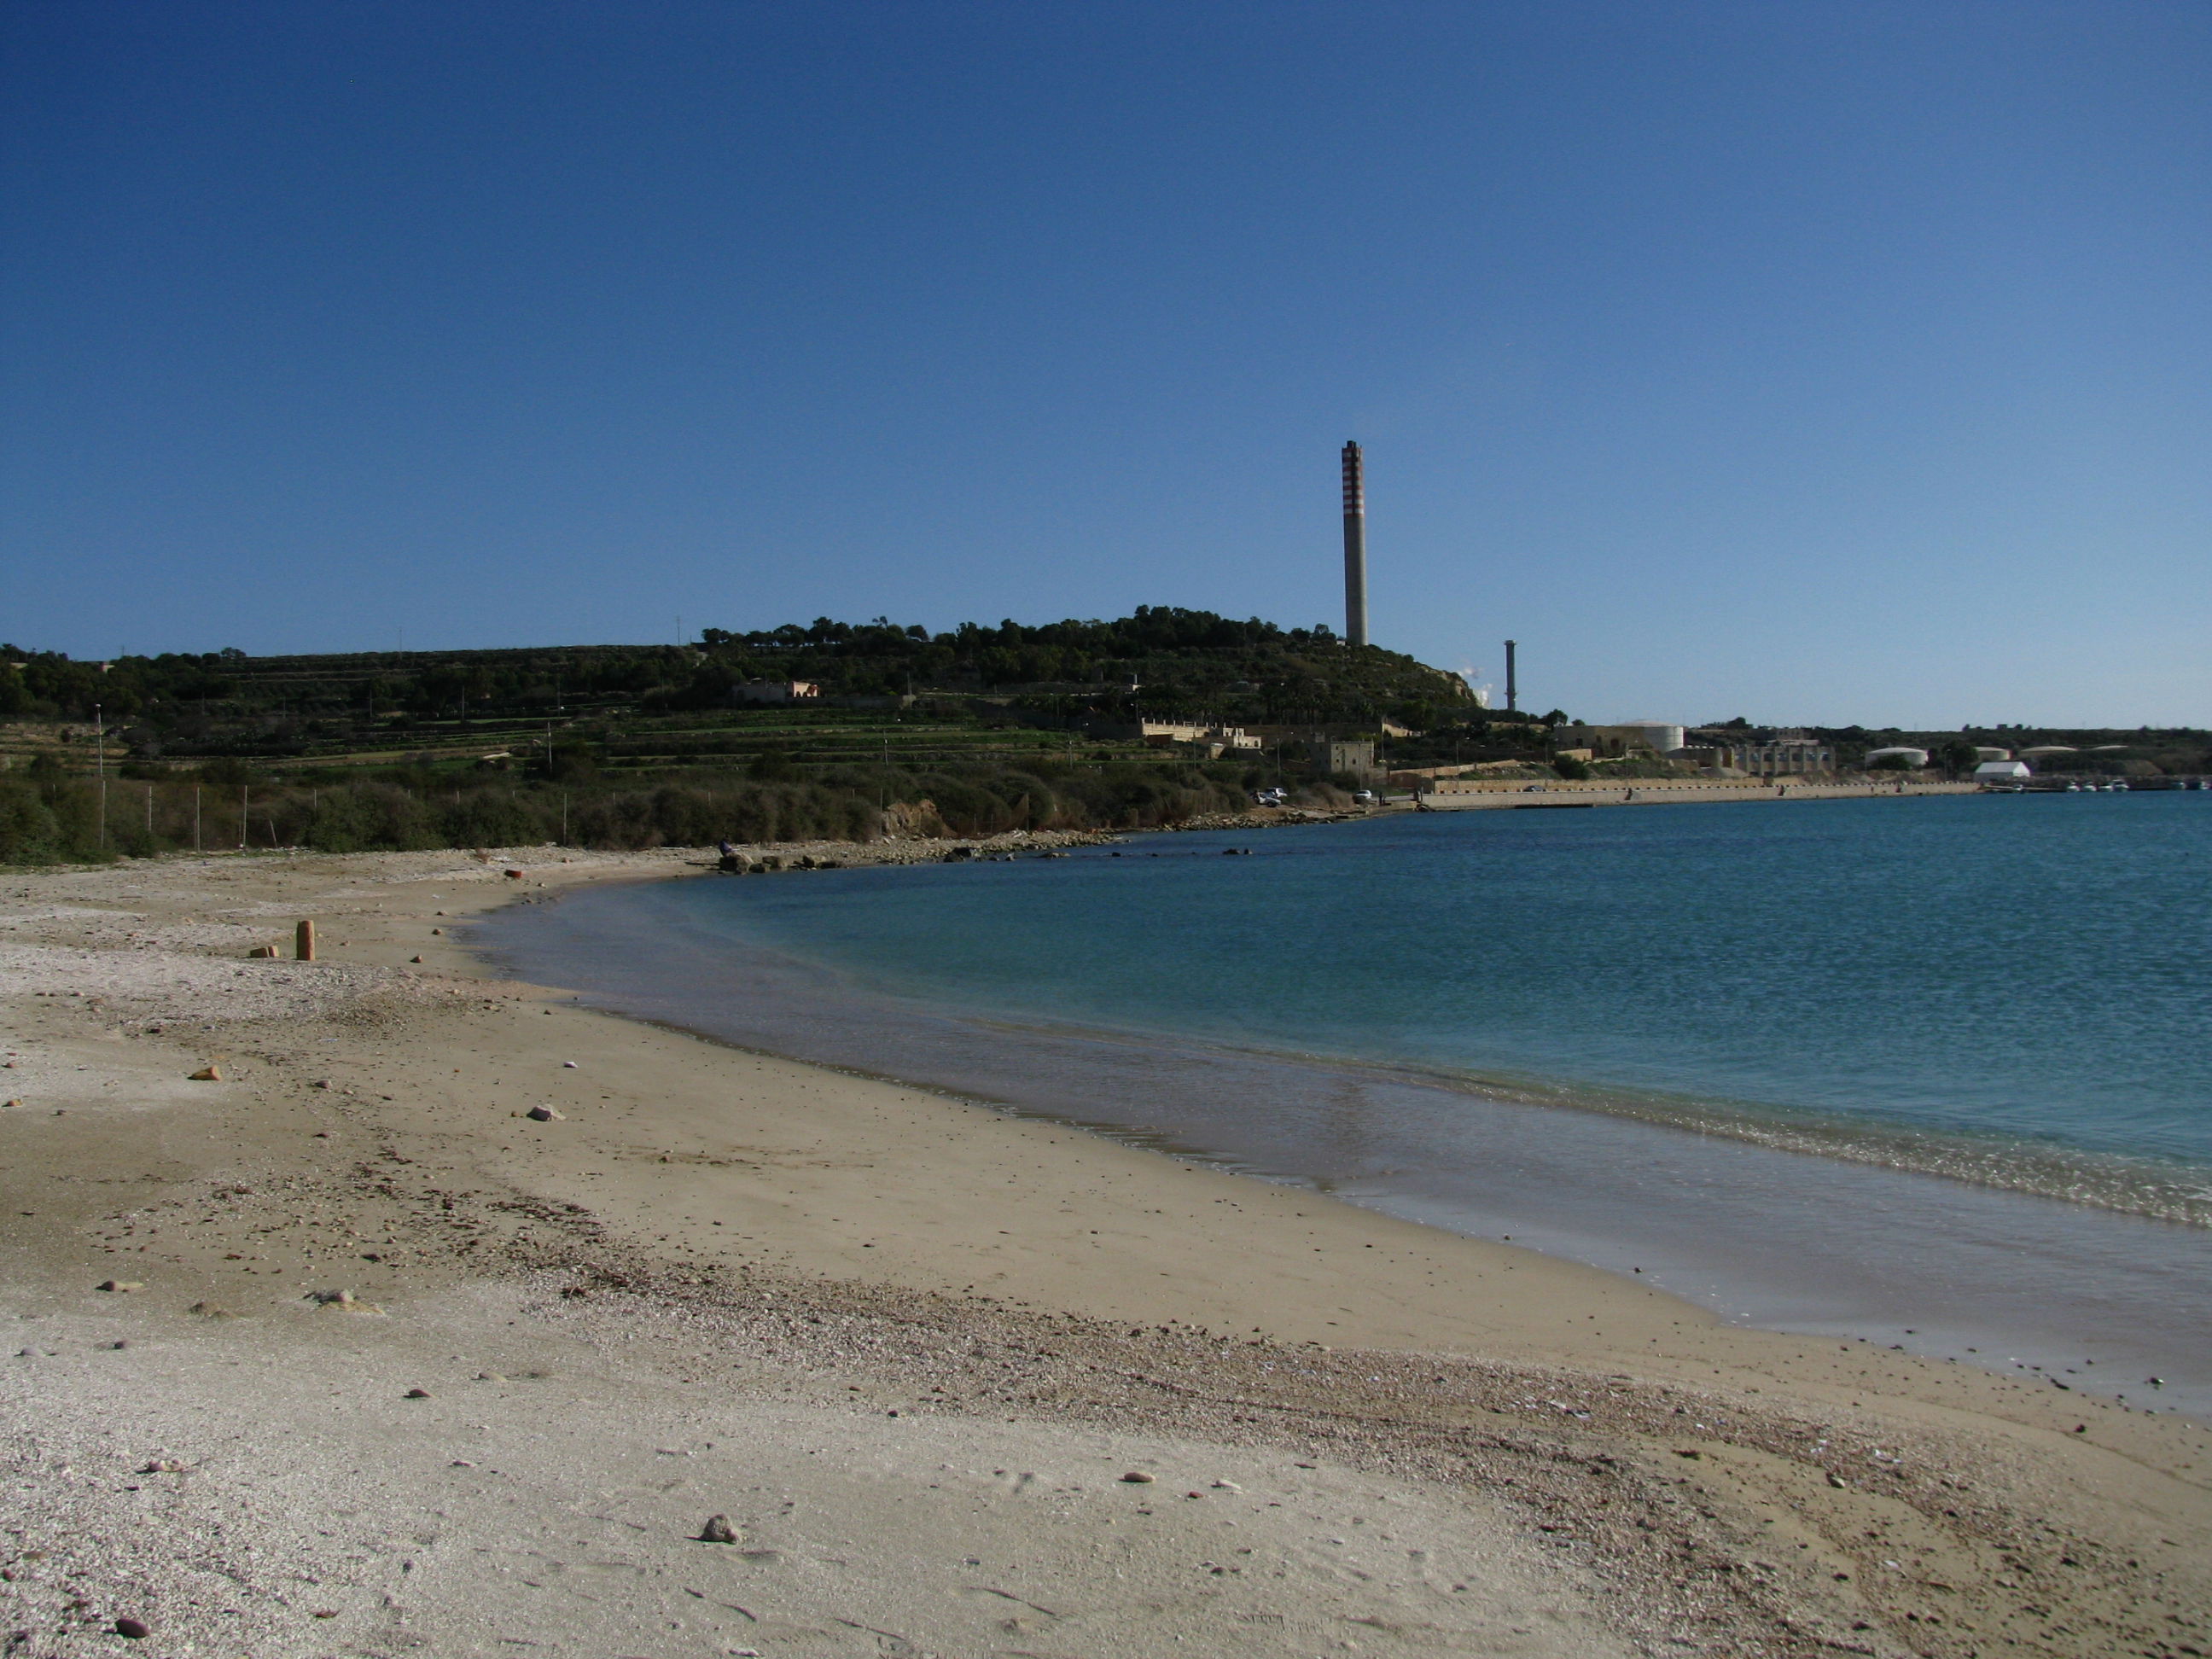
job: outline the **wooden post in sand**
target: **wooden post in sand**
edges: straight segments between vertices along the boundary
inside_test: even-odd
[[[301,961],[315,961],[315,934],[314,923],[312,919],[301,921],[297,925],[295,932],[295,959]]]

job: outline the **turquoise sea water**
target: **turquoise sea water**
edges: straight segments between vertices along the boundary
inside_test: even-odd
[[[2212,1385],[2212,794],[2179,793],[1890,799],[1425,815],[1310,829],[1146,836],[1065,858],[663,884],[592,893],[501,920],[486,938],[528,974],[740,1042],[920,1081],[1147,1137],[1274,1176],[1315,1181],[1397,1212],[1649,1273],[1741,1318],[2008,1350],[2022,1357],[2132,1353]]]
[[[1321,831],[1151,838],[1112,858],[752,884],[697,896],[740,913],[750,935],[888,989],[996,1012],[1419,1066],[1588,1103],[1775,1126],[1866,1130],[1900,1158],[1916,1131],[1998,1152],[2116,1153],[2141,1160],[2139,1189],[2099,1184],[2113,1201],[2156,1208],[2199,1197],[2212,1167],[2212,797],[2179,793],[1416,816]],[[1219,857],[1221,845],[1252,846],[1251,859]]]

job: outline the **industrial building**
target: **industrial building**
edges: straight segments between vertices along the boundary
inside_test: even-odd
[[[1587,750],[1586,758],[1620,758],[1642,750],[1664,757],[1684,747],[1686,727],[1679,724],[1654,721],[1634,721],[1605,726],[1562,725],[1553,728],[1552,738],[1555,750],[1563,753],[1571,750]]]

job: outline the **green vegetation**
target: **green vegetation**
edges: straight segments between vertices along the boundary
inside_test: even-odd
[[[1254,788],[1283,783],[1329,805],[1342,798],[1307,765],[1302,736],[1438,724],[1473,707],[1460,680],[1396,653],[1348,647],[1328,632],[1148,608],[1120,621],[963,628],[935,635],[881,620],[736,635],[709,629],[698,647],[622,647],[252,658],[235,650],[91,663],[0,646],[0,861],[76,859],[197,848],[305,846],[329,851],[560,842],[599,847],[873,836],[886,831],[979,836],[1018,828],[1150,828],[1244,806]],[[1134,734],[1141,720],[1273,728],[1265,751],[1150,745]],[[819,698],[761,706],[740,699],[750,681],[818,685]]]

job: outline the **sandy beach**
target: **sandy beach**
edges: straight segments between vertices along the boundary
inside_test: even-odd
[[[484,855],[232,856],[7,874],[0,885],[0,1361],[9,1423],[0,1597],[6,1653],[722,1655],[2177,1655],[2212,1653],[2212,1434],[2095,1392],[1848,1343],[1744,1330],[1631,1280],[896,1084],[802,1066],[580,1008],[562,989],[498,980],[453,934],[469,915],[587,884],[699,873],[699,853],[602,855],[533,848]],[[761,848],[788,860],[939,857],[938,847]],[[318,961],[288,960],[300,920],[317,923]]]

